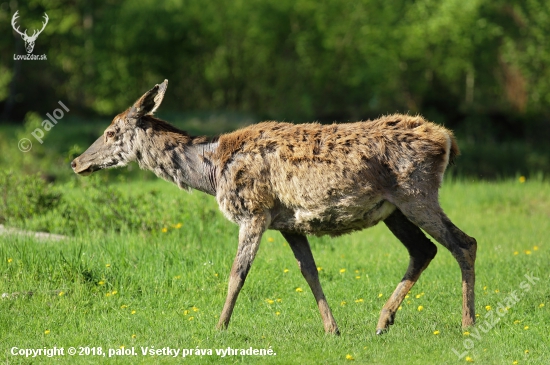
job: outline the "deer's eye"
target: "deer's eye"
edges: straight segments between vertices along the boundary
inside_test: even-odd
[[[115,136],[115,132],[113,131],[108,131],[106,134],[107,137],[109,138],[113,138]]]

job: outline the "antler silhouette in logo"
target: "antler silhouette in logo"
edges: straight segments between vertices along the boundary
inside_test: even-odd
[[[44,13],[45,22],[43,22],[43,28],[39,31],[34,30],[33,34],[30,36],[27,35],[27,29],[23,32],[19,31],[19,25],[16,29],[16,20],[19,16],[18,15],[18,10],[17,12],[13,15],[11,23],[13,28],[17,33],[21,35],[25,43],[25,46],[27,53],[32,53],[36,40],[39,34],[43,31],[47,24],[49,19],[46,13]]]

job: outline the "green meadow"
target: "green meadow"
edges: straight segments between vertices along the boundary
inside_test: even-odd
[[[9,226],[64,234],[68,237],[61,241],[42,240],[16,234],[0,236],[0,348],[4,364],[59,363],[193,363],[324,364],[345,363],[384,364],[547,364],[550,360],[550,308],[549,279],[550,185],[541,178],[511,179],[490,183],[448,178],[440,192],[441,204],[454,223],[478,241],[476,296],[477,326],[466,331],[461,328],[461,284],[459,267],[448,251],[438,243],[438,254],[403,303],[389,332],[381,336],[374,335],[379,311],[403,275],[408,263],[407,251],[382,223],[368,230],[336,238],[309,238],[325,293],[341,331],[341,336],[326,335],[313,297],[296,264],[291,251],[278,231],[266,231],[259,251],[236,305],[228,331],[214,329],[225,299],[228,275],[237,246],[238,227],[227,221],[217,209],[215,198],[196,192],[189,194],[161,180],[125,181],[122,177],[108,181],[99,176],[70,178],[67,182],[50,185],[4,173],[3,188],[11,184],[11,193],[3,196],[4,209],[19,202],[19,209],[36,209],[34,215],[8,216]],[[63,347],[64,355],[25,357],[23,349],[47,349]],[[176,358],[167,350],[180,350]],[[76,355],[66,353],[74,346]],[[26,195],[29,207],[22,206]]]

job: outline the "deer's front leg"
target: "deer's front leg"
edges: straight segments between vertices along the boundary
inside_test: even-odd
[[[247,275],[257,252],[262,235],[265,230],[269,225],[269,214],[256,216],[245,223],[241,225],[239,233],[239,243],[237,253],[231,270],[228,287],[228,292],[224,306],[217,327],[219,329],[226,329],[228,325],[239,293],[244,284]]]

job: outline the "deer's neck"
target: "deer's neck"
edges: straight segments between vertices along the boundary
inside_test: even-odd
[[[217,148],[217,142],[209,143],[210,142],[194,143],[192,138],[171,133],[157,135],[143,135],[144,138],[139,138],[141,146],[136,154],[136,159],[141,168],[148,169],[154,173],[159,177],[164,179],[177,185],[183,189],[193,188],[212,195],[216,195],[216,167],[207,156]]]

